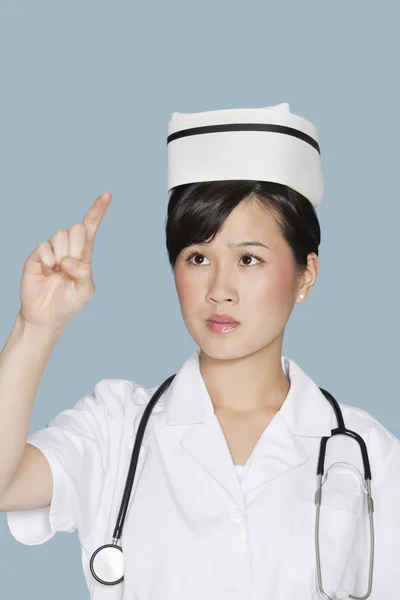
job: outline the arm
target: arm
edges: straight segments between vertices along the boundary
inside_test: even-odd
[[[4,511],[40,507],[49,505],[52,493],[52,479],[50,469],[46,459],[38,449],[26,443],[36,392],[49,357],[61,333],[42,327],[28,324],[19,313],[13,328],[0,357],[0,511]]]

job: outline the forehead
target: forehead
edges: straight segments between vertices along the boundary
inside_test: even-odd
[[[229,242],[239,242],[245,239],[256,239],[269,245],[276,243],[282,238],[276,219],[272,211],[255,199],[243,201],[233,209],[226,219],[213,241],[226,243]]]

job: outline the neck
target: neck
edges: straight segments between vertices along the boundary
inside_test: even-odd
[[[263,409],[278,411],[283,403],[289,391],[290,381],[282,369],[281,356],[282,343],[277,343],[275,347],[271,344],[257,352],[241,358],[222,360],[213,358],[200,351],[200,371],[215,409],[236,412],[248,412]]]

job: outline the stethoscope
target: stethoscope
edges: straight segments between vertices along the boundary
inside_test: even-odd
[[[92,554],[90,561],[90,569],[93,576],[99,583],[106,585],[115,585],[121,583],[124,578],[123,548],[117,543],[120,539],[134,480],[140,450],[146,426],[154,406],[173,380],[176,374],[167,378],[155,392],[146,407],[140,421],[134,445],[126,482],[116,525],[114,530],[112,543],[103,545]],[[315,539],[318,587],[322,596],[328,600],[336,600],[324,591],[322,583],[319,537],[320,508],[322,496],[322,481],[327,441],[338,434],[349,436],[356,440],[360,447],[363,461],[365,485],[367,498],[370,529],[370,555],[368,589],[364,596],[355,596],[345,590],[341,589],[336,592],[336,599],[348,599],[365,600],[370,596],[372,589],[374,554],[374,530],[373,519],[374,505],[371,493],[371,473],[368,454],[365,442],[356,432],[346,429],[341,409],[333,396],[324,389],[319,388],[330,403],[336,415],[338,427],[332,430],[330,436],[321,438],[317,472],[318,487],[315,494],[316,514]]]

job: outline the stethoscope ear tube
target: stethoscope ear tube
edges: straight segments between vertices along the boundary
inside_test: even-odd
[[[333,436],[340,434],[351,437],[357,441],[360,447],[364,469],[364,476],[365,480],[372,480],[372,477],[369,460],[366,444],[361,436],[355,432],[350,430],[345,427],[343,416],[339,406],[334,397],[328,392],[322,388],[319,388],[330,403],[335,413],[338,424],[338,428],[331,430],[331,437],[323,437],[321,440],[319,460],[318,461],[317,475],[323,475],[324,471],[324,465],[327,441]]]
[[[165,390],[170,385],[176,374],[174,374],[167,378],[164,382],[153,395],[146,407],[142,416],[138,429],[135,441],[127,477],[117,521],[113,534],[113,539],[116,540],[120,539],[130,497],[139,456],[139,454],[145,431],[148,420],[155,405]]]

